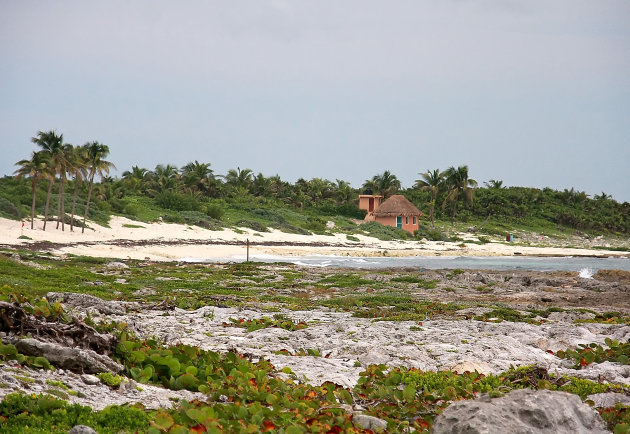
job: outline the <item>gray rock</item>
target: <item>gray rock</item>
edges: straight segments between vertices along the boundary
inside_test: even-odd
[[[67,433],[70,434],[98,434],[95,430],[88,426],[84,425],[76,425]]]
[[[377,418],[373,416],[362,414],[353,414],[353,422],[359,425],[364,429],[378,430],[385,430],[387,427],[387,421]]]
[[[76,372],[84,372],[93,374],[103,372],[119,372],[123,370],[123,366],[115,362],[108,357],[97,353],[91,350],[65,347],[61,345],[53,343],[42,342],[32,338],[17,340],[15,344],[18,351],[23,354],[33,356],[42,356],[49,360],[53,365]]]
[[[624,394],[618,393],[609,392],[607,393],[602,393],[594,394],[587,396],[586,400],[592,400],[595,407],[600,408],[614,407],[618,403],[625,405],[630,405],[630,397]]]
[[[89,374],[85,374],[81,376],[82,381],[86,384],[89,385],[95,385],[100,383],[102,381],[97,377]]]
[[[130,268],[124,263],[120,262],[110,262],[105,265],[105,267],[108,269],[126,269]]]
[[[552,312],[547,318],[547,320],[551,321],[568,322],[572,322],[576,320],[586,320],[595,318],[595,314],[588,312],[566,311],[562,312]]]
[[[92,308],[103,314],[110,315],[122,315],[125,313],[125,309],[117,302],[106,301],[94,296],[87,294],[49,292],[46,296],[47,300],[51,303],[59,302],[65,305],[81,309],[85,309]]]
[[[603,421],[597,412],[582,402],[578,396],[568,393],[544,390],[534,391],[527,389],[514,391],[500,398],[490,399],[487,395],[477,400],[456,402],[445,409],[436,419],[433,429],[433,434],[453,434],[460,433],[479,434],[508,433],[531,434],[537,433],[544,434],[602,434],[608,432]]]
[[[466,372],[477,372],[484,375],[492,373],[492,369],[487,363],[474,360],[464,360],[458,362],[449,368],[451,370],[459,374],[462,374]]]
[[[136,296],[155,295],[156,293],[156,291],[152,288],[142,288],[134,292],[135,297]]]

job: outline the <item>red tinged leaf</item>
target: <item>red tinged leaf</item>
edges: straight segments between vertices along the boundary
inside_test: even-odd
[[[327,356],[326,354],[324,358],[327,358],[325,359],[329,358],[332,353],[328,353]]]
[[[254,387],[258,384],[257,383],[255,379],[254,378],[250,378],[252,379],[249,379],[249,384]]]
[[[338,434],[342,432],[342,428],[338,426],[335,426],[331,428],[330,429],[328,432],[327,430],[327,434]]]
[[[271,421],[267,420],[264,420],[262,426],[263,424],[263,432],[267,432],[275,429],[276,428],[275,424]]]
[[[418,325],[422,326],[422,324],[423,324],[421,320],[420,322],[419,320]]]
[[[204,425],[199,424],[190,428],[190,433],[202,433],[207,432],[207,431]]]
[[[581,366],[587,366],[588,364],[588,362],[584,359],[586,358],[582,357],[579,362]]]
[[[419,427],[424,429],[428,429],[430,425],[424,420],[420,418],[418,419],[416,419],[415,422]]]
[[[546,352],[552,355],[554,355],[554,352],[551,350],[547,350]]]

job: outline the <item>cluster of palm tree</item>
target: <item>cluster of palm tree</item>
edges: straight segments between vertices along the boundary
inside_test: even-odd
[[[43,229],[44,231],[48,220],[49,206],[54,184],[58,182],[57,221],[56,228],[65,231],[65,190],[69,177],[73,178],[74,188],[70,222],[70,231],[74,230],[75,214],[79,189],[83,182],[87,181],[89,185],[86,205],[83,218],[82,232],[85,228],[85,223],[88,213],[95,175],[99,175],[102,179],[114,165],[105,159],[109,153],[108,146],[95,141],[87,143],[81,146],[74,146],[64,142],[63,135],[52,131],[44,132],[40,131],[30,140],[41,149],[33,152],[31,158],[18,161],[16,164],[18,168],[14,173],[18,178],[25,177],[30,178],[32,194],[31,219],[31,228],[33,230],[37,197],[37,186],[40,181],[48,181],[48,187],[45,206]]]
[[[438,169],[428,170],[423,173],[419,173],[421,179],[416,180],[415,187],[419,189],[430,193],[429,212],[429,217],[433,225],[435,221],[435,208],[440,193],[443,197],[442,208],[446,208],[449,204],[451,207],[451,218],[455,218],[457,214],[457,207],[460,200],[469,205],[473,204],[474,190],[478,185],[476,180],[469,178],[468,171],[468,166],[465,165],[456,167],[451,166],[443,172]]]
[[[154,197],[166,192],[189,195],[197,200],[220,198],[241,201],[256,198],[267,204],[281,203],[301,209],[305,207],[350,207],[357,199],[358,189],[353,189],[348,182],[338,179],[332,181],[320,178],[305,179],[301,178],[292,184],[281,179],[279,175],[268,177],[247,168],[229,169],[225,175],[215,175],[210,163],[195,161],[184,165],[181,169],[171,164],[158,164],[152,171],[136,165],[123,173],[121,178],[112,178],[107,174],[114,165],[105,159],[109,154],[109,147],[98,142],[88,142],[81,146],[74,146],[64,142],[63,135],[53,131],[39,132],[31,141],[41,149],[34,152],[30,158],[15,163],[20,167],[14,172],[18,178],[25,177],[30,179],[32,195],[31,218],[31,229],[34,225],[37,197],[37,187],[40,182],[48,182],[46,200],[44,208],[44,231],[49,220],[49,211],[54,185],[58,185],[57,216],[57,227],[65,231],[66,217],[66,188],[73,187],[72,202],[70,214],[70,230],[74,230],[77,204],[85,205],[82,226],[83,232],[93,196],[102,201],[117,200],[129,195],[143,195]],[[477,182],[468,177],[468,166],[449,167],[443,173],[438,169],[421,173],[414,187],[416,191],[429,193],[429,215],[431,222],[435,222],[435,208],[439,199],[444,210],[449,204],[451,217],[456,218],[458,202],[471,203]],[[386,198],[402,190],[401,182],[394,174],[387,170],[365,181],[361,188],[364,193],[380,194]],[[501,188],[501,181],[491,180],[493,188]],[[102,182],[95,185],[97,175]],[[427,195],[415,199],[425,201]]]
[[[153,171],[135,165],[128,171],[123,172],[122,177],[116,187],[116,196],[120,197],[126,194],[143,194],[153,197],[166,191],[189,194],[197,199],[210,198],[232,198],[240,199],[252,197],[275,200],[301,208],[305,206],[317,206],[328,203],[339,206],[351,203],[356,197],[357,192],[348,182],[338,179],[334,182],[319,177],[308,180],[301,178],[293,184],[283,180],[277,175],[266,177],[261,173],[255,174],[251,169],[243,168],[229,169],[225,175],[215,175],[210,163],[201,163],[196,160],[187,164],[180,169],[172,165],[157,165]]]

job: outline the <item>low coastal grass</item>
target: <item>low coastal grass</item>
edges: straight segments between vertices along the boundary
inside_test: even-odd
[[[9,394],[0,403],[0,432],[16,433],[35,427],[31,432],[66,432],[77,423],[87,424],[102,432],[136,431],[141,432],[205,432],[259,431],[260,427],[287,432],[324,430],[334,426],[344,430],[362,432],[340,405],[361,405],[368,414],[385,420],[389,432],[400,432],[408,428],[428,433],[437,415],[453,400],[472,399],[485,392],[495,397],[519,388],[563,390],[585,399],[589,394],[610,391],[630,393],[627,387],[551,375],[541,368],[525,367],[486,377],[478,373],[426,372],[411,368],[391,368],[384,365],[366,365],[355,388],[346,388],[330,383],[316,387],[299,381],[290,369],[278,370],[263,358],[256,363],[234,352],[217,353],[183,345],[166,346],[154,339],[140,340],[121,325],[103,324],[95,327],[117,334],[118,342],[114,356],[125,367],[124,377],[176,390],[183,389],[205,393],[206,400],[176,403],[173,409],[149,411],[136,406],[114,406],[96,412],[86,407],[68,404],[65,397],[72,392],[53,382],[47,395]],[[63,321],[65,312],[40,300],[49,291],[85,292],[108,299],[161,303],[192,309],[204,306],[252,306],[270,302],[286,308],[307,309],[322,307],[351,312],[353,316],[380,321],[421,321],[440,318],[454,318],[455,313],[467,305],[425,300],[418,292],[432,289],[440,282],[403,271],[368,271],[308,270],[288,265],[254,264],[178,264],[128,260],[113,265],[111,260],[76,257],[60,259],[25,251],[0,253],[0,298],[30,305],[49,320]],[[606,346],[589,345],[559,354],[581,365],[602,360],[627,363],[628,344],[610,340]],[[564,312],[560,308],[520,311],[504,306],[491,306],[492,310],[477,319],[537,323],[554,312]],[[267,327],[298,330],[307,326],[283,314],[256,320],[234,318],[227,326],[244,327],[251,331]],[[629,407],[620,406],[601,410],[609,428],[621,430],[628,421]],[[285,356],[327,357],[320,349],[308,348],[276,353]],[[613,312],[596,315],[593,321],[610,322],[623,320],[623,315]],[[102,379],[112,387],[120,386],[125,378],[113,376]],[[9,346],[2,346],[0,352],[19,362],[19,356]],[[455,279],[460,272],[453,269],[444,279]],[[45,367],[44,360],[32,361],[38,365]],[[420,329],[416,323],[410,330]],[[30,363],[25,357],[20,363]]]

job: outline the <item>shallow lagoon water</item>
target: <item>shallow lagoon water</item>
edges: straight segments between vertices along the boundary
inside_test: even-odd
[[[458,269],[524,270],[543,271],[578,271],[586,269],[596,272],[601,269],[614,269],[630,271],[630,259],[626,257],[597,258],[591,257],[544,257],[522,256],[442,256],[430,257],[424,256],[402,257],[359,257],[318,255],[304,256],[289,256],[251,255],[249,261],[269,263],[281,262],[307,266],[342,268],[372,269],[395,268],[440,269]],[[245,256],[234,256],[222,259],[182,258],[184,262],[245,262]]]

